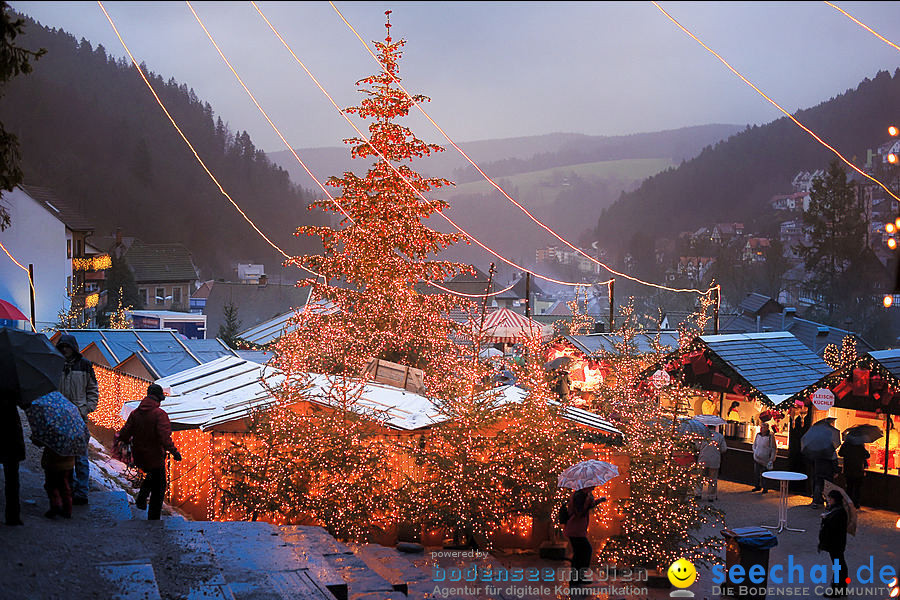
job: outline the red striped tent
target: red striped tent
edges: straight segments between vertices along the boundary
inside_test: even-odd
[[[544,340],[549,339],[553,334],[553,326],[540,323],[506,308],[501,308],[486,315],[483,328],[486,336],[485,341],[489,343],[513,343],[521,341],[526,338],[536,336]],[[481,320],[476,320],[474,324],[476,328]]]

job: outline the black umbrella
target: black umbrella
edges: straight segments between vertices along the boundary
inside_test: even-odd
[[[828,424],[828,419],[815,423],[801,438],[801,451],[808,459],[830,459],[835,457],[835,450],[839,443],[840,434],[836,429]]]
[[[883,437],[883,433],[879,427],[868,424],[864,424],[851,427],[847,429],[843,432],[845,443],[860,445],[873,442]]]
[[[553,370],[565,367],[575,360],[569,356],[561,356],[548,362],[543,365],[544,369],[552,371]]]
[[[0,329],[0,392],[14,396],[17,404],[25,408],[35,399],[57,389],[62,373],[65,360],[44,334],[4,327]]]

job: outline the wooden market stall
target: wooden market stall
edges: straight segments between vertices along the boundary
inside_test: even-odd
[[[235,357],[224,357],[217,360],[157,381],[170,391],[165,405],[175,431],[173,438],[184,458],[181,462],[169,462],[169,500],[198,519],[219,520],[244,519],[248,517],[223,507],[220,494],[220,479],[223,475],[218,468],[223,450],[235,441],[248,439],[247,421],[252,413],[277,403],[272,391],[283,376],[276,370]],[[362,408],[377,410],[381,417],[374,425],[379,436],[393,439],[409,437],[426,444],[430,429],[441,426],[446,418],[428,398],[405,389],[378,383],[367,383],[358,401]],[[617,500],[628,496],[628,457],[609,444],[596,440],[582,448],[585,458],[599,458],[619,466],[620,476],[608,484],[604,491],[613,502],[603,504],[597,512],[591,532],[596,540],[620,533],[620,519]],[[522,515],[493,535],[492,541],[500,547],[538,549],[543,542],[555,539],[552,521],[542,516]],[[621,436],[621,432],[596,414],[572,407],[564,407],[559,416],[574,426],[596,433],[597,440]],[[300,413],[330,408],[327,376],[312,375],[307,399],[291,404],[291,410]],[[419,530],[412,524],[399,524],[377,541],[391,544],[411,530],[426,544],[440,544],[444,533]],[[415,478],[422,466],[411,457],[399,453],[394,456],[394,471]],[[520,402],[526,391],[512,386],[499,387],[499,404]],[[136,402],[125,406],[125,412],[134,409]]]
[[[606,333],[559,336],[546,346],[545,363],[546,368],[559,364],[551,370],[556,371],[557,383],[556,390],[562,399],[566,399],[575,406],[589,406],[594,395],[599,389],[608,373],[608,367],[605,363],[605,357],[618,354],[623,339],[621,335]],[[638,352],[648,354],[663,349],[672,350],[678,347],[678,333],[673,331],[661,331],[652,333],[640,333],[635,336],[633,342]]]
[[[842,368],[829,373],[800,392],[799,397],[808,398],[817,405],[814,420],[830,417],[836,418],[835,426],[844,433],[848,428],[860,425],[870,425],[879,429],[883,437],[865,445],[870,455],[861,495],[861,505],[900,511],[900,402],[900,349],[868,352]]]
[[[753,483],[752,442],[763,420],[774,430],[778,449],[775,469],[790,469],[788,458],[791,420],[797,399],[802,399],[802,392],[832,371],[827,364],[789,332],[772,332],[698,336],[687,348],[669,355],[663,364],[658,364],[645,371],[649,379],[678,378],[686,385],[698,391],[686,407],[679,407],[679,413],[688,416],[703,414],[717,415],[727,421],[724,428],[729,450],[724,459],[720,478],[746,483]],[[661,395],[660,402],[671,404],[671,400]]]

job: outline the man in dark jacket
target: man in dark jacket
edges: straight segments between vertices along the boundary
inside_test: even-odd
[[[855,444],[848,442],[844,442],[840,448],[838,453],[843,459],[843,471],[846,481],[846,490],[848,495],[857,509],[860,507],[860,499],[861,489],[867,465],[867,459],[871,456],[862,444]]]
[[[59,391],[76,406],[86,424],[88,415],[96,410],[99,398],[99,391],[92,363],[80,355],[78,342],[74,336],[63,333],[57,342],[57,348],[66,359],[59,387]],[[87,505],[90,486],[90,463],[87,449],[84,455],[75,457],[75,466],[73,486],[73,505]]]
[[[20,517],[20,506],[19,463],[27,458],[22,427],[15,396],[5,394],[0,397],[0,460],[3,466],[5,481],[5,525],[14,526],[23,524]]]
[[[163,388],[155,383],[148,386],[147,395],[136,410],[132,412],[118,434],[119,441],[132,444],[132,454],[135,465],[145,473],[135,505],[142,510],[147,508],[149,499],[148,520],[159,520],[166,486],[165,463],[166,452],[171,453],[176,461],[181,461],[181,456],[171,437],[171,425],[167,413],[159,407],[164,398]]]

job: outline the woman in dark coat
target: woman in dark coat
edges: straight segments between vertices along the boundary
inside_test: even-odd
[[[831,490],[826,497],[827,504],[826,511],[822,516],[819,538],[818,550],[828,552],[832,562],[838,560],[840,566],[839,575],[839,581],[835,584],[832,580],[829,586],[833,593],[826,593],[826,597],[846,596],[847,587],[846,581],[848,574],[847,564],[844,556],[846,547],[848,519],[848,515],[844,507],[842,494],[836,490]]]
[[[605,501],[605,497],[595,498],[593,494],[594,487],[589,487],[573,492],[568,501],[567,509],[569,517],[564,526],[564,535],[569,538],[573,551],[571,566],[574,572],[571,584],[576,586],[584,584],[584,571],[590,566],[593,550],[587,536],[591,510],[599,504]]]
[[[3,465],[5,480],[5,523],[10,526],[23,525],[20,516],[20,502],[19,463],[25,459],[26,455],[23,432],[17,406],[15,402],[16,397],[8,394],[0,396],[0,461]]]

